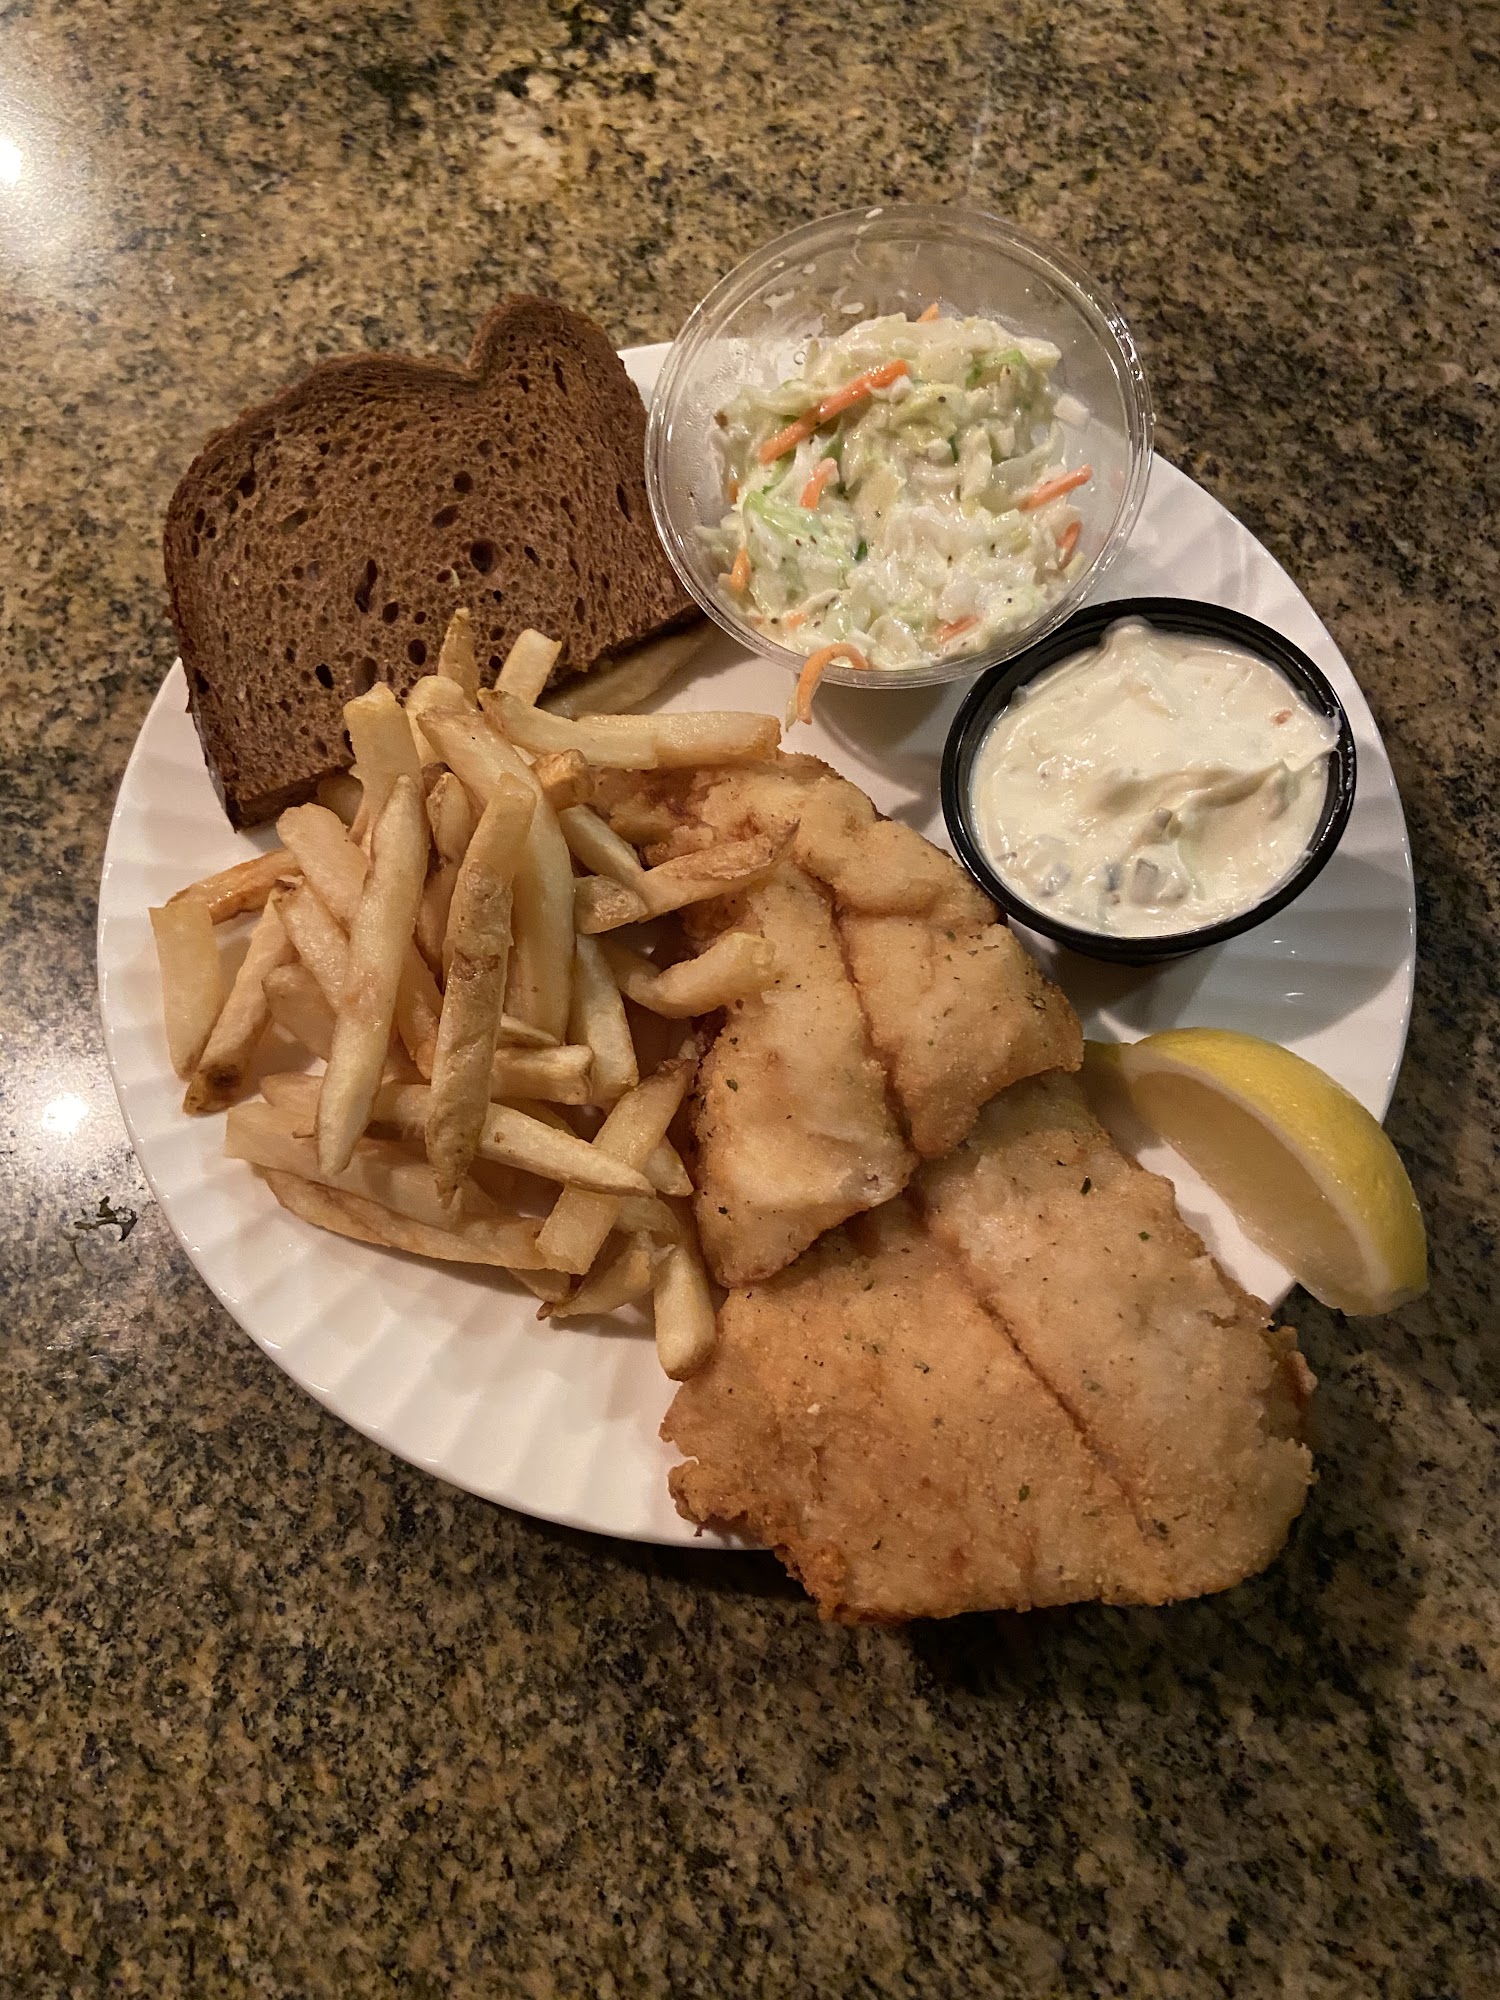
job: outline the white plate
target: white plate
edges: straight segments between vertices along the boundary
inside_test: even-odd
[[[167,1219],[193,1263],[235,1319],[279,1365],[329,1409],[406,1460],[479,1495],[545,1519],[630,1539],[715,1546],[676,1517],[664,1485],[672,1456],[656,1434],[671,1392],[642,1333],[541,1329],[531,1301],[506,1285],[336,1239],[288,1217],[246,1167],[220,1157],[222,1121],[186,1119],[166,1055],[148,910],[186,882],[272,842],[230,831],[205,772],[178,664],[169,674],[138,736],[115,807],[101,884],[98,953],[105,1046],[129,1134]],[[1182,595],[1222,602],[1277,627],[1318,661],[1346,705],[1361,760],[1356,804],[1341,849],[1311,890],[1269,924],[1230,944],[1155,973],[1120,973],[1067,956],[1054,967],[1094,1035],[1124,1040],[1169,1025],[1215,1022],[1277,1039],[1317,1062],[1383,1117],[1403,1055],[1415,963],[1413,883],[1404,823],[1392,773],[1367,706],[1331,638],[1285,573],[1247,531],[1191,481],[1158,459],[1131,546],[1109,580],[1111,595]],[[875,694],[827,689],[812,729],[795,732],[791,746],[819,752],[868,791],[878,805],[946,845],[936,782],[945,732],[966,684],[939,691]],[[781,670],[721,642],[699,676],[664,705],[781,710],[789,690]],[[1258,1297],[1279,1299],[1287,1276],[1245,1241],[1217,1200],[1163,1152],[1185,1210],[1227,1268]],[[648,397],[665,348],[628,352],[630,371]]]

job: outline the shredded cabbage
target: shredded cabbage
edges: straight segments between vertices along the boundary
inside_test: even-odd
[[[1051,343],[1018,337],[996,322],[973,318],[918,321],[892,314],[863,322],[832,341],[811,343],[800,374],[768,390],[742,388],[720,412],[718,433],[730,503],[718,527],[701,531],[726,578],[742,548],[749,558],[749,582],[736,604],[773,637],[806,654],[837,641],[854,644],[876,668],[896,670],[927,660],[975,652],[1028,625],[1065,589],[1078,564],[1078,513],[1066,493],[1024,510],[1018,503],[1063,469],[1063,438],[1050,377],[1061,356]],[[908,372],[869,391],[836,416],[817,425],[819,402],[862,375],[900,360]],[[761,447],[798,423],[810,431],[763,465]],[[826,456],[838,466],[810,507],[801,504],[810,478]]]

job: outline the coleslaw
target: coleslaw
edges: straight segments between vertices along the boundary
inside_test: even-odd
[[[931,308],[917,320],[898,314],[866,320],[832,341],[810,343],[800,372],[769,390],[743,387],[717,415],[728,508],[717,528],[701,530],[722,566],[721,587],[768,635],[819,662],[836,650],[855,664],[888,671],[983,649],[1032,623],[1066,588],[1079,562],[1080,518],[1068,497],[1091,476],[1086,466],[1067,471],[1052,376],[1060,351],[1049,342],[1017,336],[993,320],[941,317]]]

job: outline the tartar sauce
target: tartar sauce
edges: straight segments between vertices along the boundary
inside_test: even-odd
[[[1175,933],[1222,921],[1255,905],[1287,878],[1307,850],[1323,807],[1336,731],[1269,662],[1227,645],[1126,620],[1111,627],[1100,647],[1064,661],[1019,690],[988,730],[974,761],[973,798],[978,835],[1001,880],[1024,899],[1076,928],[1128,937]]]

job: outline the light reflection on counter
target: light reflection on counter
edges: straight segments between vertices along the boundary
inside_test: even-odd
[[[37,79],[13,73],[0,78],[0,266],[11,280],[55,291],[88,274],[79,268],[79,257],[99,248],[100,223],[88,149],[82,126],[72,107],[42,87]]]

